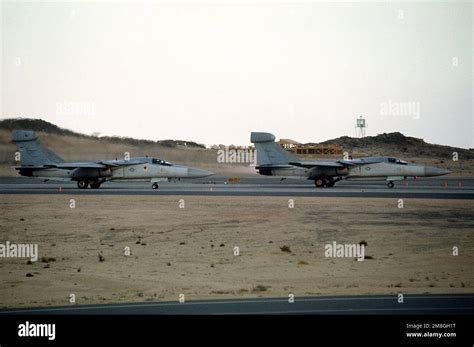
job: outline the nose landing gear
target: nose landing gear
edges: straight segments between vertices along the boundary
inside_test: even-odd
[[[393,181],[389,181],[387,184],[388,188],[394,188],[394,184]]]
[[[160,188],[159,187],[157,183],[153,183],[152,185],[152,189],[156,190],[156,189]]]

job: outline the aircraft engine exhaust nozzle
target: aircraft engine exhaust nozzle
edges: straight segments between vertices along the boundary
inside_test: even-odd
[[[424,168],[424,172],[426,177],[430,177],[446,175],[451,173],[452,172],[446,169],[433,167],[429,166],[425,166]]]

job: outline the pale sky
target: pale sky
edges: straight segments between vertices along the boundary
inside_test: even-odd
[[[368,122],[367,135],[398,131],[409,136],[421,137],[428,142],[464,147],[474,147],[473,89],[472,85],[473,27],[473,7],[471,3],[434,2],[430,3],[290,3],[274,2],[229,4],[197,2],[191,4],[150,2],[140,4],[129,2],[80,3],[72,2],[2,2],[1,7],[1,91],[0,118],[23,117],[41,118],[74,131],[150,139],[184,139],[206,144],[249,144],[250,131],[268,131],[280,138],[289,138],[302,142],[318,142],[341,136],[355,136],[355,120],[362,114]]]

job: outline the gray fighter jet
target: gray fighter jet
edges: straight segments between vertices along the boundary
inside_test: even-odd
[[[251,142],[254,143],[257,153],[257,164],[256,168],[261,175],[290,177],[303,177],[314,181],[316,187],[333,187],[335,183],[343,179],[350,180],[356,180],[381,179],[386,180],[389,188],[394,188],[394,181],[404,180],[408,177],[428,177],[445,175],[450,173],[449,170],[428,166],[418,165],[401,160],[397,158],[389,157],[368,157],[356,159],[342,160],[325,160],[303,161],[283,149],[279,144],[275,143],[275,136],[269,133],[257,132],[251,132]]]
[[[48,180],[77,181],[78,188],[85,189],[89,186],[94,189],[98,189],[102,183],[109,181],[123,181],[127,180],[152,182],[152,189],[159,189],[158,182],[173,179],[206,177],[214,174],[205,170],[177,165],[158,158],[144,157],[134,157],[127,160],[123,159],[117,160],[103,160],[92,162],[86,162],[68,163],[54,153],[43,147],[38,141],[37,135],[32,131],[12,130],[12,142],[16,145],[20,155],[20,166],[16,167],[20,175],[25,176],[42,178]]]

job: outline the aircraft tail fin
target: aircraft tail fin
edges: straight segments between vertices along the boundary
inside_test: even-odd
[[[298,162],[299,160],[297,157],[291,154],[284,149],[278,144],[274,142],[275,140],[275,136],[269,133],[257,132],[251,132],[251,142],[254,144],[257,151],[257,166],[268,165],[285,165],[291,162]]]
[[[48,164],[55,164],[65,162],[62,158],[44,147],[39,143],[38,138],[34,131],[18,130],[12,130],[12,141],[17,147],[17,149],[20,153],[20,158],[21,166],[40,166]]]

